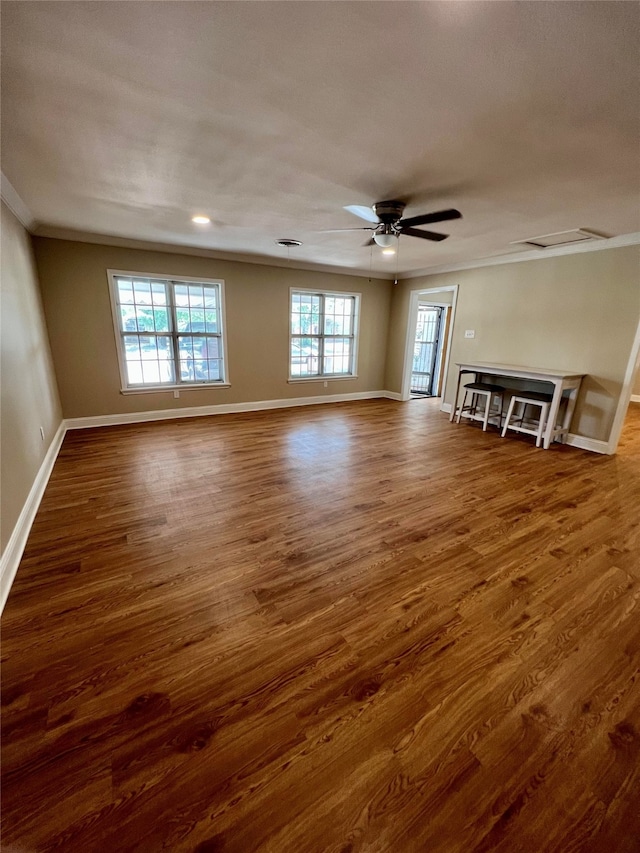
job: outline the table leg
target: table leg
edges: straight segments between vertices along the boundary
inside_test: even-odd
[[[459,369],[457,382],[455,395],[450,416],[450,422],[452,422],[455,416],[459,394],[462,374],[463,370]]]
[[[554,382],[554,391],[549,412],[547,423],[544,434],[544,439],[543,446],[545,450],[549,449],[550,445],[553,440],[559,408],[564,388],[562,381]]]
[[[565,436],[568,434],[577,400],[580,384],[576,385],[574,384],[566,387],[564,390],[569,390],[568,398],[562,425],[562,432]]]

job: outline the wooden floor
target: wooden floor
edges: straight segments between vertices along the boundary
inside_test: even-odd
[[[618,456],[606,457],[559,445],[537,451],[528,437],[507,437],[449,423],[432,399],[398,403],[380,400],[72,432],[65,439],[3,617],[3,851],[271,853],[427,852],[432,853],[639,853],[640,843],[640,406],[633,406]]]

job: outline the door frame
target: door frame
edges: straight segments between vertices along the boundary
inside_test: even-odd
[[[413,351],[417,326],[418,306],[420,301],[425,301],[451,309],[449,325],[450,330],[443,359],[443,378],[440,410],[443,411],[453,334],[458,293],[458,284],[431,288],[425,287],[410,291],[410,295],[402,379],[401,394],[400,400],[406,401],[412,398],[410,390],[413,359]],[[438,303],[437,294],[445,292],[453,292],[452,303]]]
[[[632,394],[636,375],[640,369],[640,320],[639,320],[632,345],[618,402],[607,445],[606,454],[614,454],[618,445],[623,427],[624,421]]]

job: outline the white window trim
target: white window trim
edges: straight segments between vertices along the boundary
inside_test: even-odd
[[[325,290],[316,288],[290,287],[288,301],[288,319],[289,341],[287,360],[288,384],[294,384],[305,382],[322,382],[352,380],[358,378],[358,361],[360,312],[362,293],[356,292]],[[354,297],[353,340],[352,373],[346,374],[325,374],[299,377],[291,375],[291,343],[293,336],[291,332],[291,317],[292,297],[293,293],[306,293],[323,296]]]
[[[120,393],[128,395],[152,393],[197,391],[203,389],[226,388],[230,387],[229,369],[227,349],[227,334],[224,280],[175,275],[168,273],[107,269],[108,282],[113,324],[114,340],[120,375]],[[117,276],[130,276],[136,278],[147,278],[166,281],[217,285],[220,298],[221,333],[222,343],[224,380],[217,382],[180,383],[155,385],[128,386],[126,364],[122,350],[120,319],[118,312],[117,287],[115,280]]]

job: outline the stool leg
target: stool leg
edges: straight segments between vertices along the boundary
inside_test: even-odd
[[[507,413],[501,435],[501,437],[505,437],[507,429],[508,428],[513,411],[515,403],[515,398],[511,397],[508,408]]]
[[[518,416],[520,420],[520,426],[524,425],[526,417],[526,413],[527,403],[521,403],[519,411]]]
[[[498,396],[500,407],[498,426],[499,432],[502,428],[504,416],[504,393],[501,392]]]
[[[465,390],[461,404],[458,409],[456,419],[456,423],[460,423],[461,416],[465,406],[469,392]]]
[[[486,401],[483,422],[483,431],[486,431],[489,417],[492,399],[492,394],[488,393],[486,396]]]

